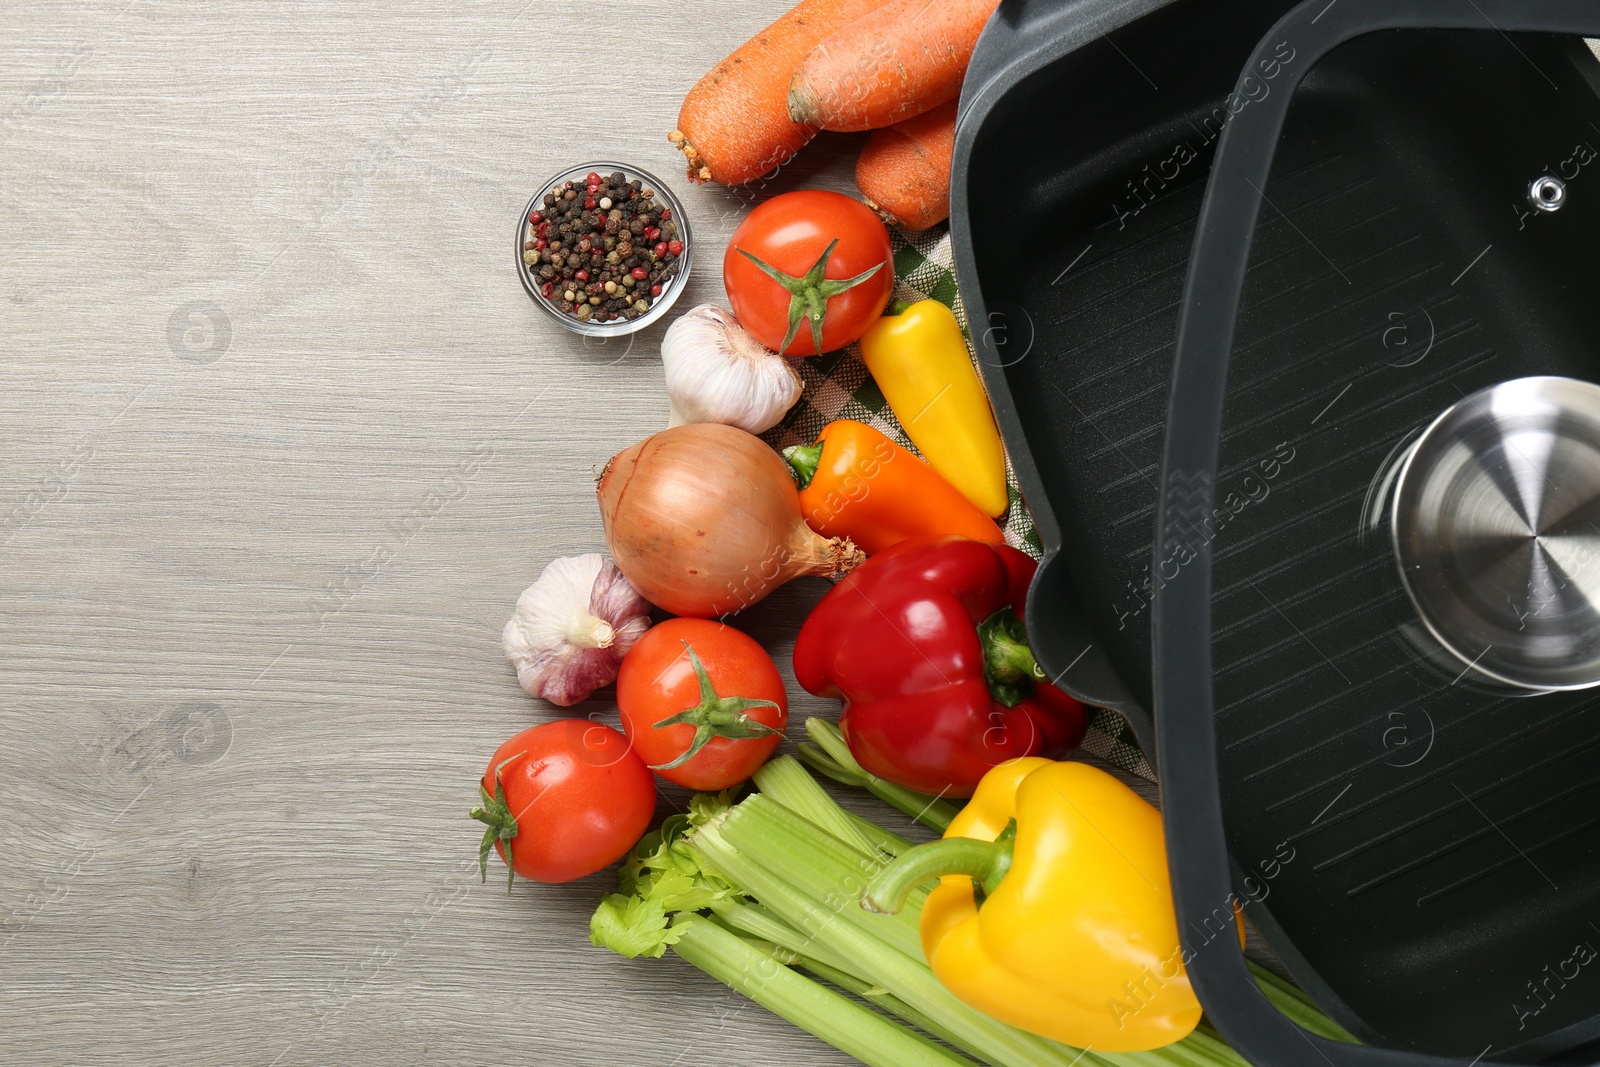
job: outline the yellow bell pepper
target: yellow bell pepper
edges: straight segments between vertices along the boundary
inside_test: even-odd
[[[870,910],[896,911],[912,888],[938,875],[941,881],[924,903],[920,923],[922,946],[933,972],[950,991],[973,1008],[1027,1031],[1097,1052],[1152,1050],[1182,1039],[1197,1026],[1202,1012],[1187,978],[1172,900],[1160,813],[1115,777],[1085,764],[1024,757],[990,770],[940,840],[909,850],[872,880],[862,904]],[[982,905],[974,883],[983,886]]]
[[[952,310],[938,300],[924,299],[895,312],[898,302],[859,339],[862,358],[908,436],[929,464],[985,514],[995,518],[1008,506],[1004,449],[988,399],[969,354],[964,335]]]

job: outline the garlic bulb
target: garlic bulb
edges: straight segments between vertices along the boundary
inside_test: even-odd
[[[573,705],[616,678],[622,658],[650,625],[649,606],[610,560],[598,554],[556,558],[519,597],[513,617],[505,626],[501,640],[506,657],[515,666],[519,682],[528,694],[562,706]]]
[[[727,311],[710,304],[697,306],[676,320],[666,332],[661,344],[668,393],[676,410],[689,423],[722,423],[757,434],[777,424],[802,393],[801,376],[787,360],[756,342]]]

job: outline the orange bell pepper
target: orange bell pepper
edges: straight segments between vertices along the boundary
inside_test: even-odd
[[[993,543],[1004,542],[999,527],[927,463],[871,426],[851,420],[836,420],[825,427],[814,445],[785,448],[784,457],[797,474],[802,511],[809,526],[824,537],[847,537],[869,555],[910,538],[931,535],[956,535]]]

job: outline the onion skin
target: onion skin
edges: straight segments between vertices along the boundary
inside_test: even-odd
[[[784,461],[761,440],[738,428],[715,423],[671,427],[621,452],[608,463],[599,480],[598,495],[606,538],[614,562],[636,591],[652,603],[675,615],[711,618],[749,607],[792,578],[807,575],[826,576],[849,571],[865,557],[848,539],[824,539],[804,524],[797,491]]]

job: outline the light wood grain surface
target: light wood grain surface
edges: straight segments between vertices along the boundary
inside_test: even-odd
[[[703,71],[786,7],[786,0],[351,3],[24,0],[0,8],[0,604],[0,1063],[21,1064],[679,1064],[841,1064],[849,1060],[673,959],[627,962],[587,944],[587,916],[612,875],[561,887],[478,885],[473,781],[500,740],[557,713],[522,694],[501,655],[498,634],[519,593],[552,557],[603,548],[591,472],[615,452],[667,423],[656,327],[629,346],[589,347],[552,325],[520,289],[512,263],[512,220],[544,176],[585,159],[619,159],[659,173],[687,202],[697,240],[693,281],[679,308],[721,299],[721,250],[745,203],[722,191],[688,188],[666,139],[683,93]],[[785,667],[799,620],[824,587],[814,579],[785,589],[743,619]],[[856,138],[833,138],[813,148],[773,185],[847,187]],[[796,722],[828,706],[791,686]],[[610,713],[599,698],[575,711]]]

